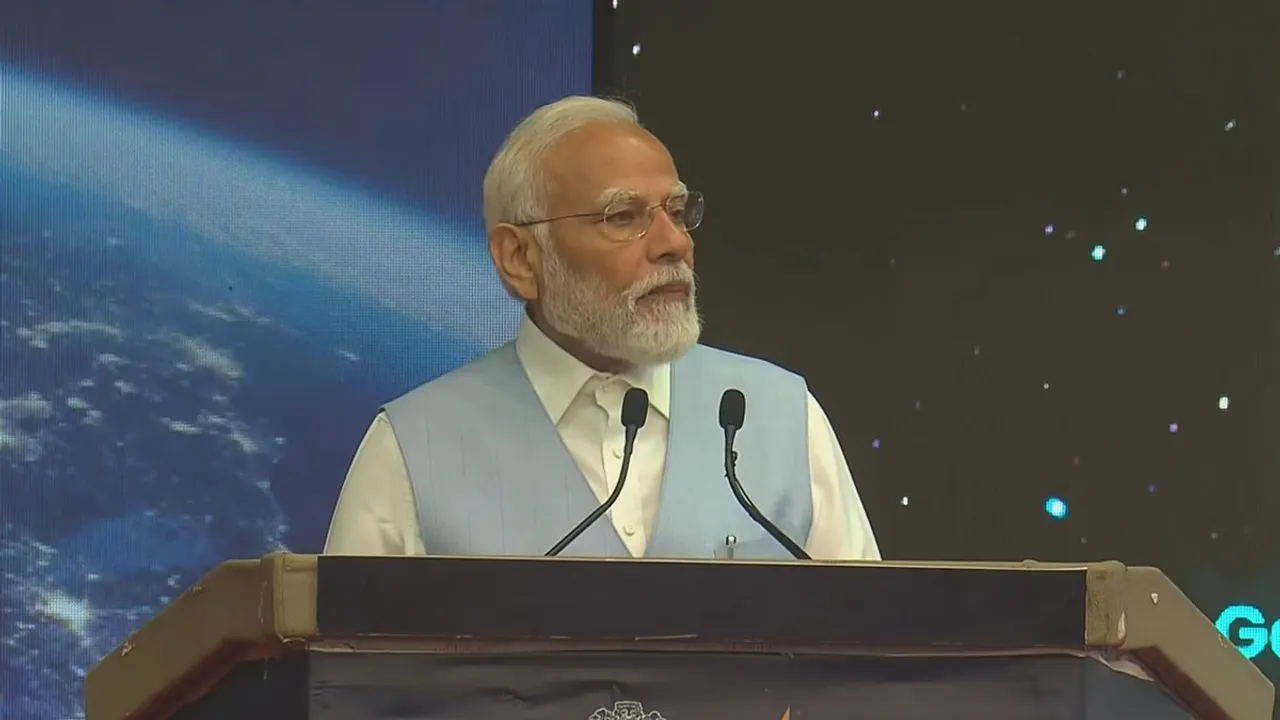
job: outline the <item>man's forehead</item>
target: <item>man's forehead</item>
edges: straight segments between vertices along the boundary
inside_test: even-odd
[[[602,123],[584,126],[571,131],[552,147],[543,162],[552,195],[572,204],[629,197],[652,198],[654,202],[661,201],[679,182],[676,167],[670,154],[657,138],[642,128],[626,125]]]

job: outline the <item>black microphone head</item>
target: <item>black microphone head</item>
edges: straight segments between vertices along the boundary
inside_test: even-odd
[[[736,389],[729,389],[724,392],[721,399],[719,410],[719,421],[722,428],[727,429],[731,427],[737,430],[742,428],[745,416],[745,398],[742,392]]]
[[[621,413],[621,421],[624,428],[630,427],[641,428],[646,423],[649,401],[647,394],[643,389],[631,388],[624,394]]]

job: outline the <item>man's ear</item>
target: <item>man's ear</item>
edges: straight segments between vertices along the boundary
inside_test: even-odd
[[[488,243],[491,259],[505,287],[518,298],[530,303],[538,299],[538,289],[536,279],[536,272],[540,259],[537,244],[529,231],[506,223],[500,223],[489,230]]]

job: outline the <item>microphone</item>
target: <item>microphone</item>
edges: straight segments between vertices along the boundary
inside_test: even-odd
[[[627,476],[637,434],[646,422],[649,403],[647,394],[643,389],[631,388],[624,395],[621,412],[621,421],[625,431],[623,453],[618,481],[609,497],[549,550],[545,553],[545,557],[555,557],[590,527],[595,522],[610,509],[620,496]]]
[[[810,560],[808,553],[784,533],[762,513],[758,509],[746,494],[736,475],[736,464],[737,454],[733,447],[736,434],[743,426],[745,415],[745,398],[742,392],[736,389],[729,389],[722,394],[719,410],[719,422],[725,433],[725,468],[726,478],[737,501],[752,519],[787,550],[795,559]]]

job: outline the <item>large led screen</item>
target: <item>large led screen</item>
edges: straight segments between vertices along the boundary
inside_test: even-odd
[[[506,131],[532,108],[561,95],[590,92],[591,18],[587,0],[444,0],[174,3],[50,0],[0,4],[0,644],[0,717],[62,719],[81,716],[80,681],[92,663],[217,561],[280,549],[319,551],[347,464],[378,404],[504,341],[517,325],[518,309],[497,284],[484,251],[480,177]]]

